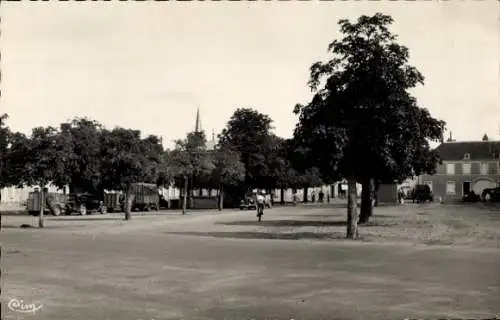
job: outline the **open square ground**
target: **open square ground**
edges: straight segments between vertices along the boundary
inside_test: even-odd
[[[439,318],[490,318],[500,313],[500,210],[479,205],[408,205],[375,208],[375,215],[367,226],[360,227],[361,241],[345,241],[345,204],[331,205],[307,205],[266,210],[262,223],[256,221],[255,212],[228,210],[222,211],[194,211],[183,217],[179,212],[137,214],[127,223],[117,214],[80,217],[52,217],[47,220],[45,229],[21,229],[15,228],[24,223],[36,225],[36,218],[25,216],[2,216],[2,315],[6,319],[76,320],[201,319],[368,319]],[[41,309],[32,314],[15,312],[6,307],[11,298],[41,305]]]

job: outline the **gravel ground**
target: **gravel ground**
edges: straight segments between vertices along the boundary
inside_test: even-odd
[[[84,320],[193,319],[320,319],[442,318],[449,317],[471,318],[490,317],[500,313],[500,211],[479,206],[408,205],[376,208],[375,215],[369,225],[360,227],[361,241],[345,241],[345,208],[341,205],[303,206],[266,210],[263,223],[257,223],[254,211],[195,211],[183,217],[179,212],[137,214],[127,223],[118,214],[48,218],[45,229],[17,229],[23,223],[36,225],[36,218],[25,216],[2,216],[2,319]],[[14,312],[6,304],[16,297],[25,303],[41,304],[42,308],[33,314]]]

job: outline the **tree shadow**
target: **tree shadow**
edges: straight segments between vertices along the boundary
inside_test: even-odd
[[[299,215],[301,216],[309,218],[330,219],[335,218],[345,218],[346,215],[344,214],[332,213],[330,214],[327,213],[323,214],[303,214]]]
[[[55,229],[59,229],[68,228],[68,226],[54,225],[49,224],[44,226],[45,227],[41,228],[36,224],[36,225],[27,224],[23,224],[18,226],[14,225],[1,225],[0,229],[19,229],[36,230]],[[84,227],[84,225],[76,225],[80,227]],[[74,227],[75,225],[73,225],[70,227]]]
[[[296,207],[294,208],[300,207],[314,210],[316,209],[320,209],[339,208],[347,208],[347,202],[345,203],[329,203],[331,204],[325,203],[302,203],[296,206],[292,206],[291,208]]]
[[[345,220],[341,221],[309,220],[263,220],[262,222],[246,220],[244,221],[218,222],[214,223],[219,225],[234,226],[252,226],[275,227],[343,227],[347,225]],[[374,221],[370,221],[364,224],[360,224],[359,227],[388,227],[396,224],[382,223]]]
[[[299,240],[303,239],[320,240],[345,240],[346,236],[344,232],[330,232],[328,233],[306,232],[286,233],[272,232],[166,232],[166,234],[175,235],[222,238],[243,239],[275,240]],[[367,242],[369,241],[361,237],[357,240]]]
[[[253,226],[276,227],[316,227],[339,226],[346,226],[346,221],[332,221],[310,220],[264,220],[260,222],[256,220],[252,221],[247,220],[245,221],[217,222],[215,224],[230,226],[234,225],[243,226]]]
[[[73,221],[77,222],[82,221],[124,221],[124,217],[110,218],[112,217],[106,218],[102,218],[88,217],[90,218],[85,217],[65,218],[51,217],[51,218],[47,220],[54,221]]]
[[[336,218],[345,219],[347,215],[343,214],[331,213],[333,214],[304,214],[299,216],[301,216],[309,218],[326,219],[332,219]],[[378,214],[374,214],[374,215],[370,217],[370,221],[372,221],[375,219],[389,219],[396,218],[399,216],[397,215],[390,215]]]
[[[38,228],[32,225],[25,224],[21,225],[4,225],[2,224],[0,228],[1,229],[29,229]]]

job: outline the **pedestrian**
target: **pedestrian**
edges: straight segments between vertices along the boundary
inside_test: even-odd
[[[316,195],[314,191],[312,193],[312,201],[313,203],[316,202]]]
[[[324,202],[324,192],[321,190],[319,194],[319,202],[322,203]]]

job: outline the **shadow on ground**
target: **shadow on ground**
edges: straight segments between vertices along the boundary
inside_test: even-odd
[[[347,203],[333,203],[329,204],[325,203],[302,203],[298,205],[298,207],[310,209],[319,209],[338,208],[345,208],[347,207]],[[291,206],[291,208],[295,207],[297,206]]]
[[[260,222],[256,221],[251,221],[246,220],[246,221],[217,222],[215,224],[230,226],[238,225],[239,226],[252,226],[275,227],[339,227],[346,226],[346,221],[303,220],[264,220]],[[387,227],[395,225],[390,223],[383,223],[372,221],[358,226],[362,227],[366,226],[375,227]]]
[[[124,219],[123,217],[111,218],[112,217],[106,218],[102,218],[90,217],[88,218],[84,217],[80,217],[76,216],[73,218],[64,218],[52,217],[47,220],[58,221],[76,221],[74,222],[82,221],[123,221]]]
[[[283,233],[275,232],[166,232],[166,234],[171,235],[195,236],[202,237],[226,238],[241,239],[250,239],[273,240],[298,240],[303,239],[326,240],[342,240],[346,239],[345,233],[341,232],[316,233],[310,232]],[[367,242],[368,241],[360,237],[359,240]]]
[[[32,225],[25,224],[21,225],[6,225],[2,224],[1,227],[1,229],[26,229],[39,228]]]
[[[328,214],[330,213],[318,214],[301,214],[300,216],[311,218],[328,219],[336,218],[345,219],[346,215],[343,211],[342,213],[334,213]],[[369,219],[386,218],[394,218],[399,216],[397,214],[391,215],[375,214]]]
[[[47,224],[42,228],[38,228],[38,224],[31,224],[11,225],[6,225],[2,224],[0,228],[1,229],[22,229],[33,230],[38,229],[42,230],[51,229],[61,229],[68,228],[68,226],[55,225]],[[79,224],[81,225],[71,225],[71,227],[84,227],[86,226]]]

